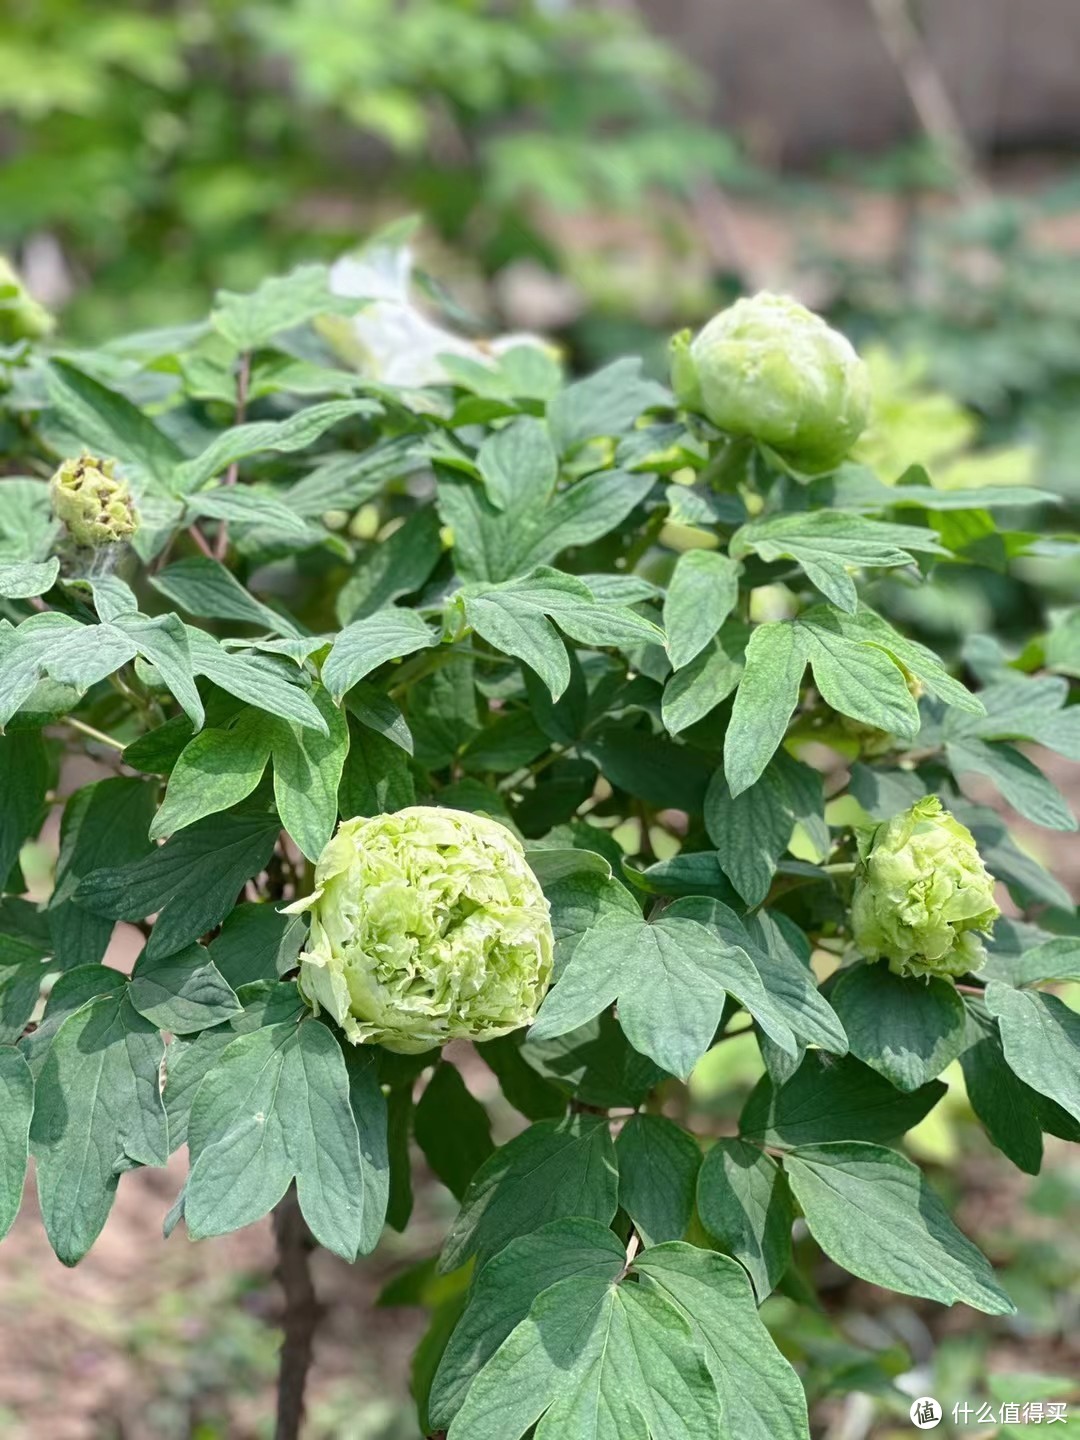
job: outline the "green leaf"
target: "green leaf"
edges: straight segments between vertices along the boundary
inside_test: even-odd
[[[933,531],[912,526],[880,522],[828,509],[779,515],[746,524],[731,537],[730,551],[735,560],[753,551],[766,563],[789,557],[800,565],[809,580],[830,600],[844,610],[854,613],[858,605],[857,589],[849,572],[852,568],[892,568],[915,563],[911,551],[947,554]]]
[[[963,1002],[952,982],[939,978],[914,979],[895,976],[885,964],[861,964],[841,972],[828,997],[846,1030],[851,1053],[881,1074],[901,1091],[914,1091],[940,1074],[960,1053],[966,1043],[966,1014]]]
[[[372,731],[350,722],[350,737],[348,750],[345,756],[339,792],[339,810],[344,817],[371,816],[394,811],[416,803],[414,782],[406,753],[395,743]]]
[[[477,451],[477,464],[488,498],[498,509],[505,509],[520,496],[549,498],[553,490],[558,476],[558,458],[547,426],[531,416],[522,416],[487,436]]]
[[[160,1029],[179,1036],[212,1027],[240,1013],[242,1008],[232,988],[217,969],[209,952],[202,946],[192,945],[170,955],[149,960],[144,953],[136,963],[129,988],[129,998],[134,1009]]]
[[[732,796],[737,796],[754,784],[781,743],[798,701],[801,682],[808,658],[808,647],[802,630],[788,622],[771,622],[755,627],[745,651],[745,670],[737,691],[724,746],[724,772]]]
[[[208,557],[196,556],[175,562],[150,578],[150,583],[162,594],[189,614],[202,618],[228,619],[286,636],[294,636],[297,632],[292,622],[258,600],[243,587],[223,564]]]
[[[171,1154],[187,1143],[188,1127],[192,1103],[203,1078],[217,1062],[225,1048],[236,1039],[236,1030],[226,1023],[187,1038],[174,1038],[166,1048],[163,1099],[167,1115],[169,1148]]]
[[[301,1209],[318,1242],[350,1262],[375,1247],[384,1220],[379,1205],[371,1206],[370,1187],[377,1174],[364,1151],[350,1097],[350,1074],[337,1039],[322,1022],[309,1018],[298,1023],[270,1024],[233,1040],[201,1082],[191,1109],[188,1138],[193,1162],[184,1196],[184,1216],[192,1239],[228,1233],[260,1218],[276,1204],[295,1177]]]
[[[714,776],[705,800],[705,826],[716,847],[717,861],[749,907],[759,905],[769,891],[779,857],[787,848],[796,824],[823,826],[824,802],[821,775],[780,751],[774,756],[759,779],[750,788],[733,797],[721,770]]]
[[[616,1141],[616,1154],[619,1170],[619,1205],[630,1217],[646,1245],[681,1239],[688,1229],[693,1213],[696,1183],[701,1161],[701,1153],[697,1141],[682,1128],[662,1116],[635,1114],[625,1124]]]
[[[30,562],[0,563],[0,597],[11,599],[23,599],[36,597],[45,594],[55,583],[59,573],[59,560],[54,558],[40,563]]]
[[[240,425],[221,432],[199,455],[176,468],[172,482],[173,493],[190,495],[227,470],[230,465],[261,452],[290,453],[305,449],[329,429],[343,420],[361,415],[370,416],[381,412],[382,406],[371,398],[333,401],[306,407],[283,421],[263,421]]]
[[[948,705],[979,715],[983,713],[982,701],[947,672],[938,657],[930,650],[916,641],[901,635],[879,616],[864,606],[854,616],[835,612],[829,613],[826,607],[816,607],[801,618],[816,617],[823,611],[829,618],[828,624],[838,627],[846,637],[880,649],[922,681],[927,690]]]
[[[824,700],[834,711],[905,740],[913,739],[920,727],[918,706],[902,672],[889,654],[849,633],[845,622],[827,607],[819,606],[801,616],[797,623],[803,632],[816,687]]]
[[[55,881],[47,910],[56,963],[64,968],[101,962],[114,929],[114,920],[102,917],[74,898],[82,881],[105,862],[125,867],[150,854],[152,847],[147,834],[154,810],[158,786],[138,779],[117,777],[99,781],[75,791],[67,802],[61,823],[60,846]]]
[[[668,588],[663,611],[668,650],[673,668],[677,671],[696,658],[718,632],[733,610],[738,598],[738,581],[742,566],[736,560],[714,551],[692,550],[681,555],[677,561]]]
[[[367,617],[402,597],[420,589],[430,577],[442,554],[439,517],[433,505],[426,505],[409,516],[403,525],[388,536],[373,543],[359,560],[336,598],[336,612],[342,624]]]
[[[316,860],[334,832],[338,817],[338,793],[349,745],[349,730],[345,715],[321,685],[312,690],[312,699],[326,723],[328,733],[324,735],[294,723],[279,722],[273,735],[274,795],[282,825],[305,856],[311,860]]]
[[[969,1008],[968,1045],[960,1056],[969,1103],[991,1141],[1020,1169],[1029,1174],[1037,1174],[1042,1166],[1043,1140],[1039,1109],[1042,1098],[1019,1078],[1008,1065],[996,1021],[973,1007]]]
[[[550,1040],[526,1040],[520,1051],[528,1066],[582,1104],[603,1108],[639,1107],[650,1091],[666,1077],[665,1072],[632,1048],[613,1016],[605,1011],[579,1028]],[[481,1053],[487,1058],[486,1045]]]
[[[784,1159],[787,1177],[814,1239],[834,1261],[862,1279],[905,1294],[921,1296],[949,1305],[961,1301],[988,1314],[1013,1314],[1014,1306],[998,1285],[987,1259],[953,1224],[942,1203],[916,1166],[893,1150],[873,1144],[837,1142],[797,1149]]]
[[[542,1440],[641,1440],[658,1435],[667,1440],[715,1440],[720,1422],[719,1398],[701,1352],[692,1342],[690,1327],[677,1309],[658,1292],[634,1284],[614,1285],[606,1278],[571,1277],[546,1289],[473,1381],[464,1404],[449,1428],[448,1440],[517,1440],[527,1432]]]
[[[225,919],[219,932],[208,947],[213,961],[228,984],[235,988],[261,980],[273,980],[295,966],[297,956],[307,932],[305,917],[281,915],[271,903],[247,902],[236,907]]]
[[[39,730],[28,730],[0,736],[0,795],[4,796],[0,809],[0,894],[5,888],[6,882],[17,860],[23,843],[37,833],[46,815],[45,797],[49,782],[49,764],[43,736]]]
[[[818,989],[814,974],[794,950],[772,914],[761,912],[744,923],[726,904],[697,895],[678,901],[675,913],[688,916],[714,931],[728,944],[736,947],[747,955],[758,975],[772,1010],[788,1027],[792,1034],[835,1054],[845,1054],[848,1047],[847,1038],[838,1016]],[[790,1055],[797,1054],[793,1048],[781,1046]]]
[[[134,643],[140,656],[151,664],[162,682],[166,685],[197,730],[204,722],[204,709],[195,681],[187,628],[175,614],[150,618],[137,614],[116,617],[116,624]]]
[[[339,633],[323,666],[323,681],[335,701],[339,701],[345,692],[387,661],[400,659],[418,650],[431,647],[436,643],[436,638],[428,625],[415,611],[390,607],[349,625]]]
[[[566,454],[585,441],[599,436],[618,437],[630,430],[643,411],[658,407],[671,408],[673,400],[668,389],[642,376],[642,361],[635,357],[624,357],[609,364],[595,374],[567,386],[554,396],[548,406],[548,421],[560,453]]]
[[[525,1058],[522,1047],[522,1036],[518,1033],[488,1041],[478,1048],[478,1054],[496,1076],[503,1095],[507,1102],[529,1120],[547,1119],[562,1116],[566,1110],[566,1099],[554,1085],[547,1083]]]
[[[168,493],[172,477],[183,456],[177,445],[138,408],[123,396],[101,384],[65,360],[53,358],[46,374],[49,402],[65,433],[70,453],[88,452],[104,458],[114,458],[135,478],[147,482],[160,493]]]
[[[1076,1119],[1080,1121],[1080,1016],[1055,995],[1016,990],[996,980],[986,986],[985,999],[987,1008],[998,1020],[1005,1057],[1012,1071],[1032,1089],[1056,1102]]]
[[[763,1076],[747,1100],[740,1117],[740,1134],[762,1144],[776,1146],[801,1146],[837,1140],[853,1140],[884,1143],[896,1139],[920,1122],[946,1092],[946,1086],[935,1080],[905,1094],[880,1075],[852,1057],[828,1060],[818,1052],[809,1053],[791,1079],[778,1088],[768,1076]]]
[[[262,527],[284,535],[306,537],[314,543],[326,537],[326,533],[295,512],[285,500],[263,487],[221,484],[208,490],[199,491],[185,499],[184,523],[189,524],[200,519],[210,519],[240,527]]]
[[[147,959],[168,955],[185,947],[219,923],[231,909],[242,884],[265,867],[280,832],[276,818],[262,814],[225,814],[197,822],[142,859],[121,867],[97,869],[84,878],[75,892],[76,902],[112,919],[137,920],[157,911],[157,917],[146,950]]]
[[[720,1401],[721,1415],[720,1440],[809,1440],[806,1398],[798,1376],[777,1348],[759,1316],[753,1291],[742,1268],[729,1258],[686,1244],[672,1242],[644,1251],[635,1264],[636,1271],[670,1301],[690,1324],[694,1340],[702,1347]]]
[[[59,976],[50,991],[42,1018],[35,1029],[24,1035],[19,1042],[19,1047],[36,1078],[46,1058],[53,1040],[61,1025],[68,1016],[91,1000],[126,989],[127,979],[119,972],[97,963],[77,967]]]
[[[1047,982],[1068,981],[1080,982],[1080,936],[1060,936],[1045,941],[1027,950],[1018,957],[1008,981],[1019,988]]]
[[[362,302],[332,293],[329,287],[329,268],[321,264],[304,264],[283,276],[266,279],[253,292],[242,294],[222,290],[217,293],[210,319],[212,327],[238,351],[250,351],[264,348],[281,332],[301,325],[325,314],[352,315]]]
[[[709,641],[696,657],[669,677],[665,686],[662,704],[662,715],[665,728],[674,736],[702,719],[726,699],[738,686],[744,673],[746,644],[751,633],[750,628],[737,621],[729,621],[722,626],[719,633]]]
[[[684,1080],[713,1041],[729,992],[749,1009],[783,1049],[795,1050],[794,1035],[773,1008],[748,955],[694,919],[679,913],[679,901],[652,924],[633,916],[611,915],[585,934],[546,1000],[529,1035],[532,1040],[550,1039],[575,1029],[617,1001],[620,1024],[634,1048]]]
[[[150,838],[156,840],[180,831],[204,818],[228,809],[246,799],[259,785],[270,756],[276,723],[261,710],[247,708],[225,729],[207,729],[194,736],[181,753],[170,775],[165,797],[150,827]]]
[[[1011,744],[970,739],[951,741],[946,745],[947,760],[955,775],[976,774],[988,778],[1010,806],[1033,823],[1056,830],[1072,831],[1077,829],[1077,821],[1068,804],[1055,785],[1024,755]]]
[[[479,1271],[470,1292],[468,1305],[445,1350],[430,1393],[431,1425],[447,1428],[461,1407],[473,1379],[516,1326],[524,1320],[536,1298],[553,1285],[572,1277],[614,1282],[625,1265],[624,1248],[606,1226],[592,1220],[570,1218],[551,1222],[532,1233],[512,1240]]]
[[[720,1139],[706,1153],[697,1181],[697,1204],[700,1218],[707,1231],[746,1269],[760,1303],[769,1295],[790,1264],[794,1211],[784,1175],[773,1159],[742,1139]]]
[[[703,752],[641,731],[613,724],[592,731],[578,747],[580,753],[592,761],[613,786],[659,808],[683,809],[690,813],[700,813],[714,766]]]
[[[1017,846],[999,815],[989,808],[963,804],[953,800],[949,808],[971,831],[989,871],[1008,886],[1010,893],[1020,906],[1025,907],[1038,901],[1070,910],[1075,904],[1070,892],[1041,866],[1034,858]]]
[[[510,591],[503,593],[495,592],[467,597],[464,602],[467,621],[477,634],[504,653],[521,660],[537,674],[547,687],[553,701],[558,701],[571,682],[570,664],[565,643],[551,622],[540,609]]]
[[[460,1212],[448,1234],[440,1260],[440,1270],[448,1273],[474,1255],[481,1265],[517,1236],[531,1232],[550,1221],[573,1216],[609,1223],[616,1212],[618,1177],[615,1154],[606,1118],[577,1115],[539,1121],[495,1151],[472,1178]]]
[[[20,1208],[28,1160],[28,1138],[34,1106],[34,1080],[28,1064],[18,1050],[3,1045],[0,1049],[0,1240],[7,1234]]]
[[[91,1001],[67,1016],[59,1027],[37,1079],[35,1109],[29,1137],[36,1164],[38,1195],[45,1228],[58,1259],[71,1266],[84,1256],[108,1219],[120,1173],[139,1165],[164,1165],[168,1153],[165,1112],[159,1091],[159,1071],[165,1045],[155,1026],[137,1014],[122,988]]]
[[[483,1105],[471,1095],[457,1069],[445,1061],[439,1061],[414,1111],[414,1132],[417,1143],[435,1174],[450,1190],[458,1201],[462,1200],[475,1173],[493,1151],[489,1119]]]
[[[235,698],[275,716],[326,733],[326,723],[304,685],[293,680],[296,669],[269,656],[236,653],[225,649],[208,633],[187,626],[194,669]]]

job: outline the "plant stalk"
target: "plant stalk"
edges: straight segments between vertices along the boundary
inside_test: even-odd
[[[295,1186],[291,1185],[273,1211],[273,1221],[278,1257],[277,1275],[284,1295],[283,1336],[279,1367],[275,1440],[299,1440],[305,1412],[305,1390],[312,1360],[314,1339],[321,1312],[311,1272],[311,1255],[316,1243],[301,1212]]]

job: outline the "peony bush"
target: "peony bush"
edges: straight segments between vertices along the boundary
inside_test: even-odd
[[[1037,1173],[1046,1139],[1080,1140],[1080,1023],[1065,986],[1079,975],[1074,902],[1014,821],[1058,835],[1077,828],[1045,757],[1080,758],[1074,611],[1034,609],[1023,649],[983,636],[941,655],[906,620],[943,576],[1075,555],[1075,538],[1054,537],[1055,497],[1030,486],[950,488],[920,467],[876,469],[852,455],[872,408],[871,381],[849,342],[790,298],[759,295],[675,341],[670,387],[629,357],[577,379],[541,341],[465,344],[399,297],[366,296],[361,265],[342,296],[323,267],[308,265],[245,294],[222,292],[205,322],[68,348],[10,281],[18,321],[0,349],[0,1091],[0,1233],[15,1220],[31,1155],[42,1224],[60,1261],[78,1264],[105,1226],[119,1183],[186,1146],[187,1180],[162,1225],[173,1246],[274,1218],[287,1301],[279,1436],[297,1434],[313,1318],[303,1278],[315,1243],[354,1263],[411,1220],[413,1173],[421,1163],[445,1186],[446,1240],[391,1287],[432,1312],[414,1371],[418,1433],[458,1440],[809,1440],[807,1394],[827,1400],[854,1378],[904,1415],[889,1356],[850,1351],[814,1294],[843,1273],[934,1306],[964,1305],[1007,1327],[1014,1300],[903,1140],[953,1090],[1012,1164]],[[751,1052],[756,1084],[744,1101],[701,1111],[694,1086],[730,1040]],[[117,925],[140,942],[133,966],[115,964]]]

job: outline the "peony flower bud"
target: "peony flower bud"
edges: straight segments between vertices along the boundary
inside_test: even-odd
[[[859,836],[860,863],[856,872],[851,918],[854,942],[866,959],[886,958],[895,974],[957,976],[979,969],[985,957],[981,934],[989,932],[1000,912],[994,898],[994,882],[985,867],[970,831],[943,808],[937,797],[926,797],[898,816]]]
[[[316,863],[316,892],[288,908],[290,912],[311,911],[311,932],[300,962],[299,988],[309,1003],[330,1013],[353,1044],[378,1043],[397,1053],[418,1053],[460,1037],[483,1042],[530,1024],[550,983],[554,943],[547,902],[517,839],[505,826],[487,817],[437,807],[413,806],[391,814],[344,820]]]
[[[28,293],[17,272],[6,258],[0,254],[0,344],[10,345],[22,340],[34,340],[42,338],[50,333],[55,323],[50,313]]]
[[[752,298],[742,299],[713,318],[692,341],[684,330],[671,343],[672,385],[681,404],[704,414],[720,430],[770,446],[797,470],[812,474],[832,470],[845,458],[868,422],[871,399],[868,372],[848,340],[819,317],[791,298],[763,292]]]
[[[138,528],[138,516],[127,484],[114,476],[114,461],[97,459],[85,454],[79,458],[66,460],[53,476],[50,487],[53,510],[78,545],[96,549],[128,539]]]

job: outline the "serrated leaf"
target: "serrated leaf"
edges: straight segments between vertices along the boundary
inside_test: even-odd
[[[895,1139],[917,1124],[945,1093],[946,1087],[936,1080],[908,1093],[898,1090],[883,1077],[851,1056],[834,1061],[811,1051],[791,1078],[778,1088],[768,1076],[763,1076],[749,1097],[740,1116],[740,1133],[762,1144],[786,1146],[810,1145],[835,1140],[855,1140],[884,1143]]]
[[[698,656],[728,618],[735,606],[738,596],[738,583],[741,567],[736,560],[717,552],[699,550],[685,552],[678,559],[669,584],[663,610],[668,652],[675,671],[680,669]]]
[[[851,1053],[881,1074],[900,1090],[912,1092],[937,1076],[957,1058],[966,1043],[966,1016],[963,1002],[952,982],[936,977],[909,979],[894,975],[886,964],[857,965],[841,973],[828,996],[847,1033]]]
[[[84,878],[74,894],[77,902],[109,918],[133,920],[158,912],[146,950],[148,959],[168,955],[191,943],[219,923],[231,909],[242,884],[265,867],[280,832],[276,817],[256,813],[215,815],[180,832],[144,858],[126,866],[97,869]]]
[[[242,1008],[232,988],[217,969],[209,952],[202,946],[192,945],[172,954],[156,959],[147,959],[145,952],[136,963],[129,988],[129,998],[134,1009],[161,1030],[182,1035],[213,1027],[241,1013]]]
[[[30,1134],[36,1165],[38,1195],[45,1227],[55,1253],[64,1264],[73,1265],[84,1256],[103,1227],[112,1205],[120,1173],[139,1165],[164,1165],[168,1154],[165,1113],[159,1091],[158,1074],[165,1046],[155,1027],[136,1013],[122,988],[89,1002],[65,1017],[55,1035],[37,1079],[35,1109]]]
[[[34,1080],[26,1060],[17,1049],[0,1045],[0,1240],[7,1234],[20,1208],[28,1161],[28,1145],[30,1125],[34,1107]]]
[[[606,1119],[576,1114],[565,1118],[539,1121],[495,1151],[477,1172],[468,1188],[459,1214],[448,1234],[440,1260],[440,1269],[448,1273],[474,1255],[481,1265],[511,1240],[554,1220],[573,1216],[609,1223],[616,1211],[618,1177],[614,1148]]]
[[[809,1440],[806,1398],[798,1376],[776,1346],[759,1316],[752,1289],[742,1268],[729,1258],[686,1244],[672,1242],[644,1251],[635,1264],[636,1271],[665,1295],[689,1322],[695,1339],[701,1344],[721,1403],[720,1440]]]
[[[350,1075],[337,1038],[320,1021],[309,1018],[298,1023],[271,1024],[234,1039],[201,1081],[191,1109],[188,1138],[193,1163],[184,1195],[184,1216],[192,1238],[228,1233],[258,1219],[276,1204],[295,1177],[301,1210],[318,1242],[350,1261],[374,1248],[384,1221],[380,1206],[371,1204],[371,1186],[379,1174],[363,1149],[350,1097]],[[385,1205],[385,1188],[379,1183],[376,1189]]]
[[[617,1001],[620,1024],[634,1048],[684,1080],[713,1040],[729,992],[752,1012],[783,1049],[795,1050],[794,1035],[773,1008],[747,955],[696,920],[679,913],[679,901],[652,924],[633,916],[610,915],[582,937],[564,971],[544,1002],[529,1039],[551,1039],[577,1028]]]
[[[698,1142],[686,1131],[663,1116],[635,1114],[624,1125],[616,1141],[616,1153],[619,1170],[619,1205],[629,1215],[646,1246],[683,1238],[693,1214],[696,1183],[702,1157]]]
[[[707,1151],[697,1181],[697,1208],[705,1229],[746,1269],[760,1304],[771,1292],[791,1262],[791,1232],[795,1214],[785,1178],[777,1163],[755,1146],[740,1139],[720,1139]]]
[[[996,980],[986,986],[985,999],[988,1012],[997,1018],[1005,1057],[1012,1071],[1032,1089],[1056,1102],[1076,1119],[1080,1121],[1080,1016],[1055,995],[1016,990]]]
[[[336,702],[354,685],[387,661],[398,659],[435,644],[437,639],[428,625],[415,611],[390,607],[347,626],[339,633],[323,666],[323,681]]]
[[[838,1142],[797,1149],[785,1157],[785,1172],[813,1237],[829,1257],[858,1277],[905,1294],[921,1296],[949,1305],[961,1301],[988,1314],[1010,1314],[1015,1308],[997,1283],[987,1259],[954,1225],[941,1201],[915,1165],[895,1151],[867,1143]]]

